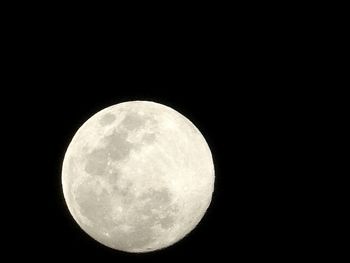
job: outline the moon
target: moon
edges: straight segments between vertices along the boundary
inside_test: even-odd
[[[98,112],[86,121],[76,132],[65,153],[62,170],[62,188],[67,207],[77,224],[91,237],[104,245],[117,250],[135,253],[147,252],[165,248],[179,241],[194,229],[203,217],[211,202],[215,178],[213,160],[208,144],[200,132],[191,121],[170,107],[150,101],[128,101],[108,107]]]

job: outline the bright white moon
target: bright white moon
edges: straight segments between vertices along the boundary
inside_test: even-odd
[[[114,249],[130,252],[145,252],[152,251],[172,245],[193,230],[205,213],[211,201],[214,185],[214,167],[210,150],[204,138],[197,128],[186,118],[175,110],[163,105],[146,101],[131,101],[118,104],[104,109],[94,115],[83,124],[72,139],[64,158],[62,174],[62,183],[65,200],[71,214],[82,229],[93,238],[99,242]]]

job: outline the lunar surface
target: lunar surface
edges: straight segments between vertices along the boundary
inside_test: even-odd
[[[75,220],[83,230],[95,240],[111,248],[123,251],[138,253],[158,250],[174,244],[188,234],[201,220],[210,204],[214,187],[214,167],[210,150],[204,138],[197,128],[186,118],[175,110],[157,103],[145,101],[131,101],[114,105],[104,109],[94,115],[81,126],[74,136],[65,154],[62,172],[62,182],[64,197],[69,210]]]

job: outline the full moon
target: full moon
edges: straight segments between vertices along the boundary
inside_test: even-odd
[[[178,112],[167,106],[149,101],[130,101],[108,107],[98,112],[90,118],[79,128],[69,145],[64,157],[62,172],[62,184],[64,197],[69,210],[77,224],[90,236],[97,241],[111,248],[122,251],[137,253],[153,251],[167,247],[179,241],[194,229],[204,215],[210,204],[214,187],[214,167],[211,152],[207,143],[202,135],[192,122]]]

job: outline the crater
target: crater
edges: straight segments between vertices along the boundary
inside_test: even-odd
[[[105,113],[107,114],[103,115],[99,121],[100,125],[105,126],[110,124],[114,122],[116,118],[115,115],[114,115],[110,113]]]

